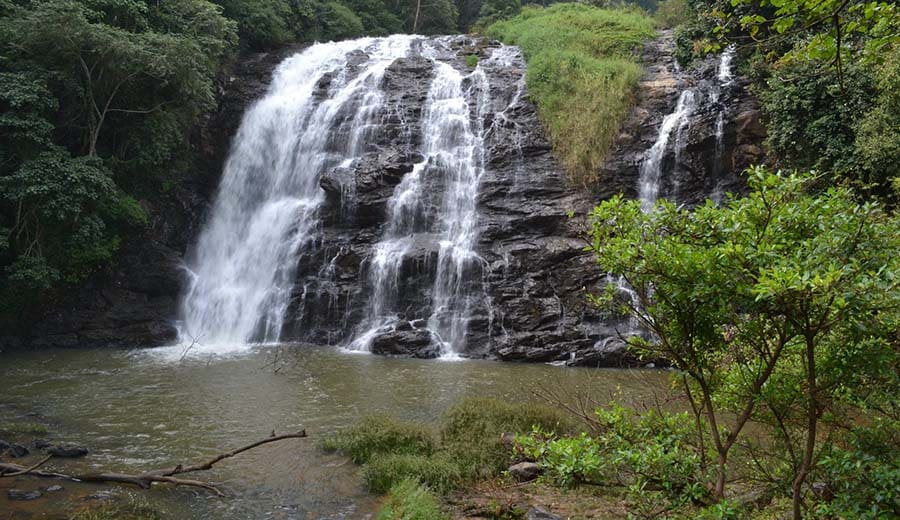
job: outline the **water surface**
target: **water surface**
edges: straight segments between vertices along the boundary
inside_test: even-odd
[[[0,422],[32,414],[50,424],[49,440],[80,443],[92,450],[86,459],[55,462],[49,467],[70,472],[97,470],[135,472],[182,463],[198,462],[216,454],[268,436],[271,431],[286,433],[306,429],[310,439],[286,440],[245,453],[218,464],[213,471],[193,475],[204,480],[223,482],[228,498],[215,498],[200,490],[160,486],[139,494],[162,506],[175,518],[258,519],[365,518],[377,508],[377,498],[366,493],[358,476],[358,468],[341,456],[322,453],[318,440],[370,413],[386,413],[412,420],[434,422],[447,407],[465,395],[489,396],[509,400],[534,400],[533,390],[539,387],[589,392],[601,401],[613,398],[629,401],[647,399],[666,384],[664,372],[577,369],[540,365],[508,364],[486,361],[447,361],[392,359],[362,354],[347,354],[332,348],[293,346],[255,348],[239,356],[180,355],[174,350],[56,350],[0,354]],[[48,495],[26,506],[49,514],[72,506],[62,499]],[[4,491],[0,496],[0,515],[24,504],[9,502]],[[91,486],[91,490],[103,490],[111,486]]]

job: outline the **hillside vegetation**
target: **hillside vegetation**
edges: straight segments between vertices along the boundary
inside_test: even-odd
[[[637,9],[602,9],[581,4],[557,4],[547,8],[528,7],[512,19],[496,22],[487,28],[486,35],[521,47],[528,65],[526,80],[530,95],[538,107],[540,116],[550,133],[554,144],[574,180],[586,184],[593,180],[631,106],[636,85],[642,74],[642,69],[638,62],[641,43],[654,35],[654,21]]]

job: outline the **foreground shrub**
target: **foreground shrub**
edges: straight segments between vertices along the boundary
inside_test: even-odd
[[[422,485],[414,479],[404,479],[391,487],[387,502],[378,513],[376,520],[440,520],[448,518],[441,510],[434,496]]]
[[[554,409],[542,405],[522,403],[509,403],[487,398],[466,398],[447,411],[442,419],[441,436],[443,449],[452,453],[472,479],[485,478],[495,475],[507,468],[510,458],[509,448],[504,446],[501,438],[504,433],[518,433],[529,432],[535,425],[545,431],[558,432],[562,434],[574,431],[576,424],[572,418]]]
[[[371,415],[363,418],[359,423],[348,429],[326,438],[323,442],[323,448],[327,451],[341,451],[358,464],[366,463],[376,454],[430,455],[435,449],[434,437],[429,429],[419,424],[399,421],[384,415]]]
[[[543,431],[565,434],[574,432],[576,425],[574,420],[551,408],[539,405],[507,403],[492,399],[470,398],[463,400],[448,410],[443,417],[440,426],[440,444],[436,443],[430,430],[420,425],[402,422],[383,416],[370,416],[363,419],[356,425],[326,439],[323,445],[326,450],[344,452],[355,462],[363,465],[363,478],[371,492],[386,492],[406,479],[414,479],[438,492],[443,493],[459,489],[472,482],[496,476],[508,467],[511,460],[510,448],[502,443],[503,433],[526,433],[536,426]]]
[[[531,434],[516,437],[517,448],[527,457],[537,461],[551,480],[564,487],[572,487],[579,484],[624,485],[629,506],[641,515],[649,516],[658,509],[663,511],[702,501],[709,493],[703,484],[709,478],[702,469],[701,456],[694,444],[695,434],[690,417],[686,414],[669,414],[651,410],[641,414],[618,405],[597,409],[597,433],[593,437],[583,433],[574,437],[560,437],[535,427]]]

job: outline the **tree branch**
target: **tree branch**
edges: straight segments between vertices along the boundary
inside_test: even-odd
[[[275,435],[273,430],[272,436],[216,456],[206,462],[186,467],[180,464],[172,468],[160,469],[138,474],[106,473],[102,472],[76,475],[39,471],[38,468],[49,460],[52,456],[47,457],[38,463],[30,467],[24,467],[9,463],[0,463],[0,477],[6,477],[27,474],[43,478],[50,478],[86,482],[111,482],[135,485],[143,489],[150,489],[153,483],[167,483],[179,486],[186,486],[202,488],[212,492],[219,496],[225,495],[213,484],[197,480],[176,478],[174,475],[210,470],[216,463],[244,452],[266,444],[292,438],[307,438],[306,430],[302,430],[296,433],[280,435]]]

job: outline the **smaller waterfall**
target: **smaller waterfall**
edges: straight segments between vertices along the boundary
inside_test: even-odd
[[[715,182],[714,188],[710,196],[714,203],[720,204],[723,198],[721,182],[722,172],[722,157],[724,149],[724,131],[727,108],[720,102],[721,98],[721,91],[729,86],[733,81],[733,76],[731,68],[731,63],[735,53],[735,47],[729,46],[722,54],[717,69],[717,77],[718,83],[715,88],[714,92],[715,94],[714,101],[721,104],[717,116],[715,130],[715,151],[713,171],[713,178]]]
[[[646,212],[651,211],[659,195],[663,164],[663,160],[672,134],[693,111],[695,106],[694,93],[692,89],[686,89],[681,92],[674,111],[664,117],[656,140],[650,149],[645,154],[640,169],[640,179],[639,194],[642,210]]]

